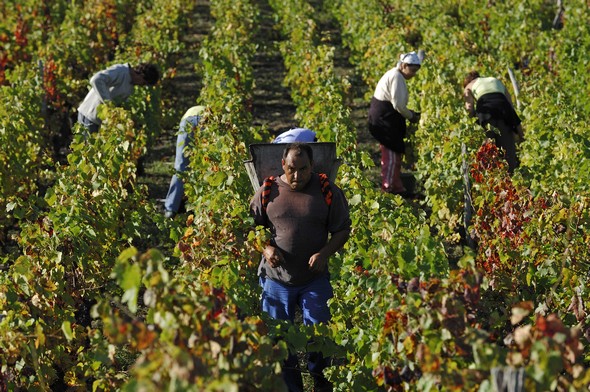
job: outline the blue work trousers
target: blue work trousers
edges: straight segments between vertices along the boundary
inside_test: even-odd
[[[197,116],[191,116],[181,121],[179,128],[179,132],[177,137],[174,168],[177,173],[185,172],[189,164],[189,159],[184,153],[185,148],[189,147],[193,143],[194,135],[193,129],[198,123],[201,117]],[[168,211],[178,212],[184,193],[184,186],[182,181],[177,174],[173,175],[165,201],[165,209]],[[186,129],[188,125],[189,130]]]
[[[333,297],[333,290],[327,275],[302,286],[288,286],[260,276],[260,284],[263,288],[262,297],[262,310],[274,318],[294,322],[296,305],[300,307],[305,325],[329,322],[331,317],[327,301]],[[299,369],[296,353],[291,353],[283,366],[283,378],[290,392],[303,392],[303,385],[301,373]],[[308,354],[308,369],[314,380],[314,384],[319,385],[326,384],[327,380],[323,377],[323,370],[328,364],[329,360],[323,357],[322,353],[317,352]]]
[[[78,112],[78,123],[82,124],[86,129],[87,130],[83,131],[84,139],[87,140],[89,136],[90,133],[96,133],[100,130],[100,125],[93,122],[85,116],[82,114]]]

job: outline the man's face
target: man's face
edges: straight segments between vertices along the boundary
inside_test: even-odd
[[[406,80],[408,80],[414,77],[417,73],[420,68],[419,66],[402,63],[401,70],[401,72],[403,76]]]
[[[293,191],[299,191],[304,188],[311,178],[312,168],[312,161],[311,163],[308,156],[304,151],[290,150],[286,158],[282,160],[282,166],[288,183]]]
[[[147,83],[142,74],[139,73],[133,69],[132,71],[131,69],[132,84],[139,86],[145,86],[148,84]]]

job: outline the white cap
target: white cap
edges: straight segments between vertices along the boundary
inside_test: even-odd
[[[415,51],[413,51],[408,53],[400,55],[400,62],[411,65],[421,65],[421,61],[418,55]]]

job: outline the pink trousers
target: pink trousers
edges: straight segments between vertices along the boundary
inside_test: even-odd
[[[386,192],[397,193],[405,192],[406,190],[401,179],[401,170],[402,154],[393,151],[383,145],[380,145],[381,153],[381,170],[382,190]]]

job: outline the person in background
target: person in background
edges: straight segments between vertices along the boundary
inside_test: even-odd
[[[270,178],[269,184],[260,187],[251,200],[250,208],[255,224],[265,226],[270,230],[271,240],[261,251],[262,257],[258,270],[259,280],[262,287],[262,310],[275,319],[294,321],[296,306],[300,307],[304,324],[328,323],[331,317],[327,301],[334,296],[328,268],[329,258],[347,243],[351,229],[351,223],[348,204],[342,191],[336,185],[325,182],[321,175],[313,172],[313,151],[310,144],[297,142],[285,145],[282,162],[283,175]],[[314,380],[314,391],[332,391],[332,385],[322,374],[328,362],[320,352],[309,354],[308,368]],[[296,354],[291,353],[283,366],[283,377],[290,392],[303,392],[303,385]]]
[[[511,96],[505,86],[499,79],[492,77],[481,77],[477,71],[470,71],[463,80],[463,97],[466,109],[470,116],[477,117],[479,123],[486,131],[486,136],[494,140],[495,144],[504,150],[504,155],[511,174],[519,165],[516,150],[516,134],[522,140],[524,136],[520,119],[514,109]],[[487,128],[488,123],[497,129],[499,133]]]
[[[381,173],[382,191],[395,194],[406,195],[407,191],[401,179],[401,163],[405,152],[406,120],[417,124],[421,114],[407,108],[409,97],[406,81],[414,77],[421,66],[421,60],[415,52],[400,55],[400,61],[391,69],[386,72],[379,80],[370,103],[368,118],[369,132],[380,143],[381,155]]]
[[[317,140],[316,133],[306,128],[294,128],[282,133],[275,138],[272,143],[282,143],[305,142],[316,142]]]
[[[156,65],[148,63],[141,63],[137,67],[133,67],[128,64],[116,64],[98,72],[91,77],[90,84],[92,87],[78,108],[78,122],[84,126],[88,132],[93,133],[99,130],[101,122],[97,115],[97,109],[100,104],[111,101],[117,103],[125,101],[134,91],[135,86],[155,85],[159,80],[160,74]]]
[[[174,168],[177,173],[173,175],[164,204],[166,218],[172,218],[178,213],[184,194],[184,184],[177,174],[184,172],[188,168],[189,162],[188,158],[184,153],[185,149],[193,144],[194,136],[194,132],[200,121],[205,108],[204,106],[193,106],[187,110],[181,119],[176,142],[176,148]]]

